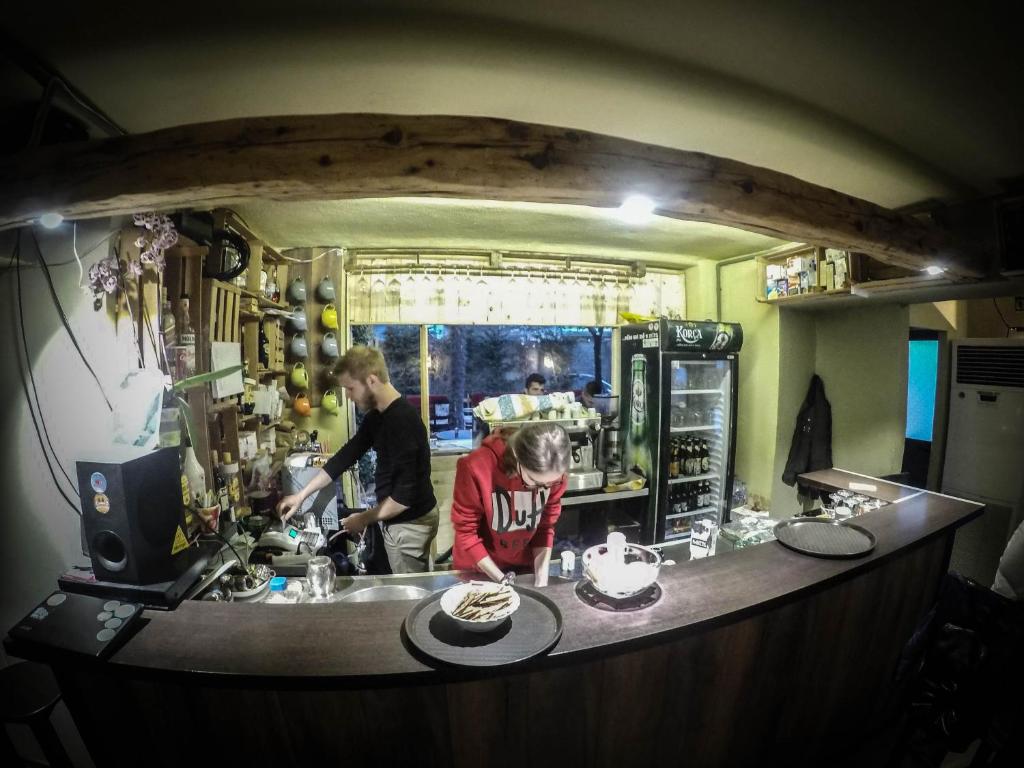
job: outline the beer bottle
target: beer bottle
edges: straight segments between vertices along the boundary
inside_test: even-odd
[[[710,481],[705,481],[705,506],[716,506],[716,501],[713,495],[712,486]]]
[[[710,468],[710,453],[708,441],[702,439],[700,456],[701,464],[701,474],[705,474],[709,472]]]
[[[686,475],[691,476],[696,475],[694,464],[695,453],[693,439],[691,438],[687,440]]]
[[[626,449],[627,466],[649,480],[651,476],[651,461],[650,438],[651,432],[649,424],[647,384],[646,379],[646,357],[642,354],[634,354],[631,359],[631,396],[629,412],[629,430]]]
[[[670,456],[669,463],[669,478],[676,478],[679,474],[679,445],[677,439],[671,439],[669,452]]]

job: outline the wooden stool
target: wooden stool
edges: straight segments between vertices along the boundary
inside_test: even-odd
[[[31,662],[22,662],[0,669],[0,712],[3,724],[16,723],[27,724],[35,736],[49,765],[54,768],[71,768],[71,762],[59,739],[50,719],[51,712],[61,698],[59,688],[49,666]],[[0,728],[0,751],[7,765],[24,763],[16,754],[5,728]]]

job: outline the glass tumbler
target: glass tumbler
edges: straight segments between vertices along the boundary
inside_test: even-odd
[[[310,596],[315,599],[323,599],[328,597],[334,592],[336,574],[336,570],[333,560],[326,556],[319,556],[309,559],[306,576]]]

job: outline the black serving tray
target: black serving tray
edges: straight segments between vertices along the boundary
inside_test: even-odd
[[[521,587],[514,587],[520,596],[520,607],[513,615],[492,631],[480,633],[470,632],[461,627],[441,610],[440,599],[446,590],[440,590],[420,600],[406,617],[403,627],[407,639],[422,654],[445,665],[475,668],[507,665],[525,661],[548,651],[556,644],[562,633],[563,621],[559,609],[549,598],[537,591]]]
[[[784,546],[800,553],[823,558],[855,558],[865,556],[873,550],[876,544],[875,536],[863,527],[846,522],[842,522],[821,518],[796,518],[779,522],[773,530],[778,541]]]

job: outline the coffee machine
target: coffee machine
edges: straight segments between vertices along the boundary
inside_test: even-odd
[[[620,448],[619,443],[619,425],[618,421],[619,403],[619,395],[593,395],[594,406],[601,417],[600,429],[597,435],[596,446],[595,466],[603,473],[603,483],[607,484],[610,478],[614,479],[622,473]]]
[[[602,488],[604,484],[604,473],[596,467],[595,454],[595,442],[596,432],[590,427],[584,425],[566,428],[571,444],[571,460],[568,475],[567,491],[578,491]]]

